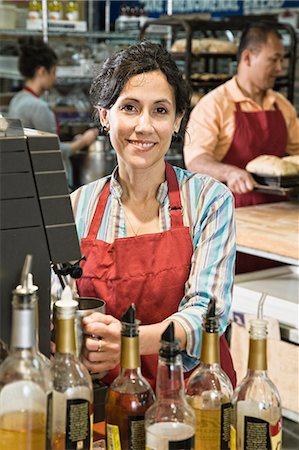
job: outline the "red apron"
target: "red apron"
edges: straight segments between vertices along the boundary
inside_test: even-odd
[[[227,154],[222,161],[224,163],[234,165],[244,170],[248,162],[262,154],[269,154],[281,157],[285,156],[287,141],[287,127],[283,115],[275,103],[275,110],[262,111],[256,112],[244,112],[241,110],[240,103],[236,103],[235,120],[235,130],[232,142]],[[237,252],[236,267],[236,273],[241,273],[276,266],[277,264],[272,261],[250,255],[241,254]],[[284,197],[256,192],[252,191],[244,194],[234,194],[236,207],[246,206],[283,201]]]
[[[177,311],[180,302],[184,295],[184,286],[189,276],[193,247],[190,235],[189,228],[184,226],[178,182],[173,168],[166,162],[166,178],[168,183],[170,206],[171,228],[164,232],[116,239],[112,244],[96,239],[110,191],[110,183],[106,184],[99,198],[95,213],[91,223],[87,237],[81,240],[81,250],[88,260],[82,262],[83,275],[77,282],[80,296],[89,296],[103,298],[106,302],[106,312],[119,319],[131,303],[135,303],[137,317],[143,325],[158,323]],[[154,388],[155,383],[158,359],[157,355],[141,356],[142,372]],[[220,355],[222,366],[234,384],[236,380],[231,357],[226,340],[223,335],[220,339]],[[119,368],[114,368],[101,381],[110,385],[119,372]]]

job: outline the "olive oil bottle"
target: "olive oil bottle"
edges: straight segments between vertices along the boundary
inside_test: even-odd
[[[201,361],[199,367],[194,371],[189,380],[186,387],[187,398],[196,415],[196,431],[195,450],[224,450],[230,448],[230,430],[232,414],[232,408],[231,401],[233,392],[233,388],[227,375],[221,368],[219,364],[219,345],[218,324],[219,320],[215,312],[215,300],[211,299],[209,304],[207,313],[203,320]]]
[[[51,364],[51,371],[53,383],[53,389],[48,401],[48,419],[47,442],[47,450],[71,450],[75,449],[86,450],[92,450],[93,434],[93,390],[91,378],[89,372],[81,362],[77,356],[75,334],[75,315],[78,304],[72,297],[71,287],[67,286],[63,289],[62,298],[55,303],[56,311],[56,350],[54,358]]]

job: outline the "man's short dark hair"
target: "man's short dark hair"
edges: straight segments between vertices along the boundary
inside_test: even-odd
[[[246,49],[249,49],[253,51],[258,52],[263,44],[266,44],[269,34],[274,34],[277,38],[281,40],[281,36],[279,32],[275,28],[274,24],[263,22],[253,23],[248,25],[243,31],[241,36],[239,45],[237,53],[237,62],[240,62],[242,52]]]

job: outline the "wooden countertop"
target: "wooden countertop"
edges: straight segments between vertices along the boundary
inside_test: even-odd
[[[299,265],[299,203],[290,201],[273,203],[237,208],[236,213],[237,250],[242,252],[264,257],[282,262],[288,264]]]

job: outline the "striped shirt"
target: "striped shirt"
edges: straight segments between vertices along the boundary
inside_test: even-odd
[[[185,284],[185,295],[181,300],[176,313],[169,318],[178,321],[184,328],[187,338],[186,350],[182,352],[184,369],[189,371],[198,363],[201,350],[201,323],[211,297],[215,297],[217,312],[219,316],[219,333],[223,333],[229,321],[233,281],[235,254],[235,229],[234,206],[232,194],[223,184],[208,176],[192,173],[178,167],[174,167],[178,180],[183,210],[183,217],[184,225],[189,227],[193,248],[189,277]],[[77,189],[71,196],[79,240],[87,236],[91,221],[95,211],[99,196],[107,180],[111,180],[110,192],[100,227],[96,238],[111,243],[117,238],[123,238],[127,236],[124,212],[121,201],[122,189],[117,179],[117,167],[112,175],[93,182]],[[167,180],[160,185],[157,194],[157,199],[160,205],[159,210],[159,226],[161,232],[170,229],[169,201]]]

